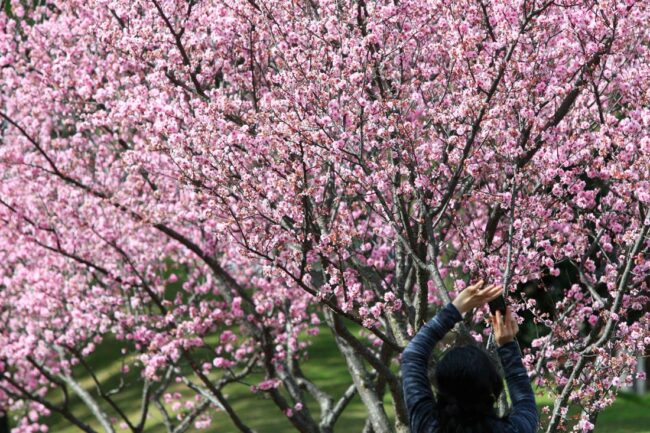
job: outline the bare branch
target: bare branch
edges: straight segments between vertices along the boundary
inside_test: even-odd
[[[344,357],[351,373],[352,379],[361,399],[367,408],[370,421],[375,433],[393,433],[390,421],[385,411],[382,401],[378,397],[375,391],[373,382],[365,368],[362,360],[354,348],[336,332],[334,322],[336,319],[335,315],[329,310],[325,310],[325,317],[329,326],[333,331],[337,345]]]

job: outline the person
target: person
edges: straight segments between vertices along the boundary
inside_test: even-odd
[[[484,349],[474,346],[461,346],[450,349],[437,364],[434,379],[436,390],[435,400],[427,372],[427,363],[435,344],[462,319],[464,314],[498,297],[502,291],[501,285],[486,285],[482,280],[469,286],[437,313],[435,317],[425,324],[406,347],[401,358],[401,369],[404,396],[407,409],[411,433],[533,433],[537,431],[539,422],[533,390],[521,358],[521,352],[515,338],[518,326],[509,309],[502,315],[498,310],[491,320],[498,353],[504,372],[512,405],[512,409],[508,415],[500,418],[496,414],[494,405],[503,388],[503,380],[494,364]]]

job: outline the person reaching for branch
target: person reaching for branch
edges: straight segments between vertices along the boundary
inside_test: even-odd
[[[434,396],[427,373],[427,363],[435,344],[468,312],[498,297],[502,292],[501,285],[487,285],[482,281],[469,286],[425,324],[406,347],[401,358],[401,371],[404,396],[412,433],[533,433],[537,431],[539,421],[533,391],[525,368],[522,362],[520,349],[515,339],[519,327],[508,307],[503,316],[498,310],[491,320],[494,336],[498,347],[497,351],[503,368],[512,404],[512,411],[506,417],[498,417],[494,406],[503,388],[503,379],[485,350],[475,346],[458,346],[447,351],[436,366],[435,377],[436,396]]]

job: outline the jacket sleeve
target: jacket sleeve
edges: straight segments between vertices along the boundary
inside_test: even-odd
[[[504,371],[512,405],[512,410],[508,419],[517,433],[535,433],[538,429],[539,419],[535,402],[534,393],[527,373],[522,361],[520,349],[516,341],[512,341],[503,345],[497,349]]]
[[[421,433],[432,431],[437,425],[437,421],[434,416],[434,399],[427,373],[428,360],[435,345],[455,324],[463,318],[453,304],[449,303],[438,312],[436,316],[423,326],[407,346],[402,354],[401,361],[401,371],[404,396],[408,414],[411,433]]]

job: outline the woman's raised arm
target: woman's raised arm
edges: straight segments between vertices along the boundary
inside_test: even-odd
[[[498,311],[492,319],[493,328],[497,345],[499,346],[497,350],[503,367],[512,405],[512,410],[508,418],[509,422],[513,425],[515,431],[522,433],[535,433],[538,428],[539,419],[535,402],[534,393],[527,373],[522,361],[521,352],[515,338],[518,331],[518,326],[508,307],[505,319]]]
[[[423,326],[407,346],[402,354],[401,361],[401,368],[403,391],[409,419],[409,423],[412,433],[419,433],[428,431],[437,424],[434,414],[434,399],[427,371],[428,360],[435,345],[461,319],[463,314],[498,297],[502,290],[501,286],[495,285],[484,286],[483,280],[466,288],[454,299],[453,303],[449,303],[437,313],[435,317]]]

